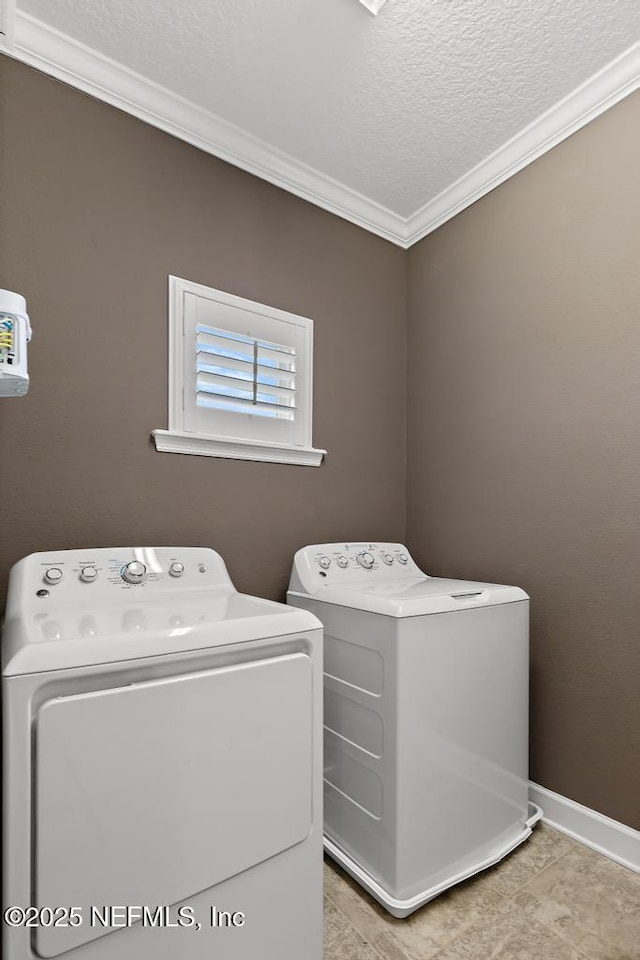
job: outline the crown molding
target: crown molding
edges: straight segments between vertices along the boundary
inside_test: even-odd
[[[405,220],[391,211],[210,112],[19,10],[16,17],[14,47],[6,53],[25,63],[125,112],[365,229],[395,243],[400,243]]]
[[[628,49],[410,217],[405,218],[191,102],[19,10],[15,14],[13,43],[5,41],[4,52],[23,62],[231,164],[273,184],[405,249],[407,249],[640,87],[640,41]],[[0,0],[0,10],[3,3],[11,15],[16,0]]]
[[[637,42],[517,134],[510,140],[405,221],[405,245],[409,247],[453,217],[573,134],[640,87],[640,42]]]
[[[14,28],[16,12],[15,0],[0,0],[0,49],[6,52],[10,52],[13,46]]]

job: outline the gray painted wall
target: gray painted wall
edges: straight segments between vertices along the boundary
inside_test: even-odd
[[[409,252],[408,541],[413,554],[429,573],[520,584],[532,595],[531,777],[545,786],[639,829],[640,823],[640,302],[640,94],[634,94],[418,244]]]
[[[0,603],[11,563],[31,551],[88,545],[206,543],[220,550],[239,589],[282,599],[294,550],[306,542],[343,539],[405,539],[428,573],[518,583],[532,594],[532,777],[544,785],[636,827],[640,826],[638,644],[639,635],[640,301],[639,241],[640,96],[628,99],[417,245],[409,254],[249,175],[8,59],[0,57],[0,285],[26,293],[35,331],[29,355],[32,385],[27,398],[0,403],[2,530],[0,537]],[[167,424],[167,279],[170,272],[315,319],[314,443],[330,452],[320,469],[158,454],[148,435]],[[409,294],[408,358],[408,443],[405,435],[407,290]]]
[[[3,97],[0,242],[0,285],[26,294],[34,331],[28,359],[32,385],[27,397],[0,403],[2,526],[0,541],[1,595],[11,563],[35,550],[121,544],[209,544],[221,552],[238,589],[278,599],[284,597],[294,550],[309,542],[370,538],[403,540],[405,529],[405,343],[406,257],[404,252],[348,223],[122,113],[6,58],[0,58],[0,88]],[[314,319],[314,444],[329,451],[319,469],[156,453],[149,431],[167,425],[167,276],[171,273]]]

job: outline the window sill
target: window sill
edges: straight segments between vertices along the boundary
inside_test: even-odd
[[[318,467],[327,451],[321,449],[281,446],[246,440],[209,437],[188,433],[158,429],[151,432],[158,452],[176,453],[236,459],[293,464]]]

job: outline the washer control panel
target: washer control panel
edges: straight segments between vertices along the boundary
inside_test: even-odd
[[[314,594],[322,586],[359,582],[366,583],[382,580],[415,579],[424,576],[411,557],[406,547],[402,544],[365,542],[361,543],[342,543],[311,545],[296,552],[289,590]]]
[[[356,562],[363,568],[369,570],[373,568],[375,561],[374,555],[368,551],[364,551],[356,556]]]

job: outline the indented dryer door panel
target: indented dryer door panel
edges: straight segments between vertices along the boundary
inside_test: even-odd
[[[91,905],[170,905],[206,889],[306,839],[311,828],[312,738],[312,668],[309,656],[299,653],[254,662],[50,700],[37,713],[35,797],[35,893],[38,906],[81,906],[83,925],[71,928],[38,928],[37,954],[49,958],[111,932],[89,922]]]

